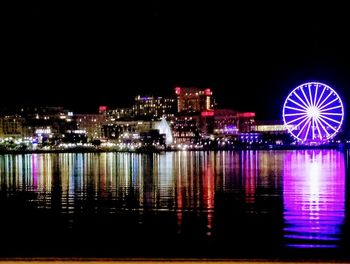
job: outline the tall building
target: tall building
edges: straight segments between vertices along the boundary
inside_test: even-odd
[[[145,118],[158,119],[162,117],[163,116],[170,117],[174,116],[174,115],[176,111],[176,102],[174,98],[157,97],[149,96],[141,96],[139,95],[135,97],[134,114],[139,118]]]
[[[83,130],[87,133],[86,134],[89,139],[97,139],[102,137],[102,129],[103,125],[107,124],[107,117],[102,113],[100,114],[76,114],[77,129],[78,128],[79,130]]]
[[[0,117],[0,138],[5,137],[22,137],[23,135],[23,130],[22,123],[23,121],[21,117],[17,116],[6,116],[4,117]]]
[[[130,120],[135,117],[134,109],[131,107],[127,107],[125,108],[119,108],[109,109],[107,113],[108,119],[112,121],[117,120]]]
[[[107,113],[108,107],[104,105],[100,106],[99,107],[99,114],[104,114],[105,115]]]
[[[175,93],[177,97],[177,109],[178,111],[177,116],[174,121],[174,133],[176,142],[183,141],[188,141],[192,142],[196,141],[199,135],[207,136],[213,132],[214,122],[213,124],[214,111],[213,107],[214,101],[212,97],[212,92],[210,88],[203,89],[195,87],[175,87]]]
[[[64,134],[66,130],[72,130],[76,129],[76,121],[73,112],[70,111],[61,107],[29,107],[20,109],[20,115],[23,119],[23,130],[25,136],[32,136],[36,134],[36,130],[46,129],[50,128],[51,133],[58,135]]]
[[[213,105],[212,92],[210,88],[202,89],[195,87],[175,87],[175,93],[177,97],[177,107],[179,113],[188,112],[186,113],[195,112],[199,112],[211,110],[213,109]]]

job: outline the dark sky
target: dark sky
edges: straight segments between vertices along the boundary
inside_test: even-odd
[[[338,3],[326,3],[305,4],[292,1],[269,2],[265,1],[169,1],[110,1],[114,3],[77,3],[48,1],[23,5],[19,4],[3,8],[2,13],[5,23],[2,38],[3,48],[1,88],[2,105],[21,104],[64,105],[76,111],[94,111],[98,105],[123,106],[131,105],[134,96],[140,94],[172,95],[175,86],[191,85],[212,88],[219,107],[228,107],[243,111],[257,111],[257,119],[268,119],[279,118],[284,99],[294,87],[308,80],[324,82],[334,88],[343,97],[346,108],[350,97],[350,44],[348,39],[350,34],[350,18],[347,7]]]

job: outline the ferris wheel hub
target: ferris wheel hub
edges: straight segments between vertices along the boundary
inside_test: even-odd
[[[311,108],[308,108],[307,112],[307,116],[310,118],[318,119],[320,115],[320,111],[317,107],[313,106],[309,107]]]

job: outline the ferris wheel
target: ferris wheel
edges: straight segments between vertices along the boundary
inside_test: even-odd
[[[299,141],[304,143],[311,142],[324,142],[334,137],[339,131],[343,122],[344,114],[343,104],[338,94],[329,86],[325,84],[317,82],[309,82],[301,85],[292,90],[284,102],[283,111],[283,117],[284,123],[291,135]]]

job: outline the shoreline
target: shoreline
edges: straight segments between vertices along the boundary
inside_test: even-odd
[[[188,149],[184,150],[178,149],[150,149],[128,150],[107,149],[87,148],[80,148],[62,149],[42,150],[44,149],[30,150],[0,150],[0,155],[11,154],[34,154],[57,153],[113,153],[111,152],[120,153],[133,153],[148,154],[170,152],[193,151],[237,151],[252,150],[256,151],[261,150],[308,150],[321,149],[319,150],[327,149],[331,149],[346,150],[350,149],[350,145],[343,145],[338,145],[311,146],[263,146],[248,146],[229,148],[217,148],[195,149]]]

